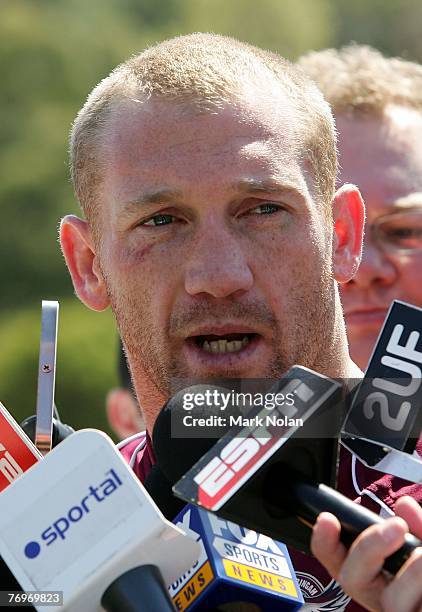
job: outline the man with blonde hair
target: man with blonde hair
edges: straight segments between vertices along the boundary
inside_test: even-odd
[[[330,104],[336,120],[340,170],[339,181],[357,183],[365,201],[367,218],[362,262],[355,276],[341,287],[340,293],[344,309],[351,354],[361,369],[365,369],[391,300],[396,299],[422,306],[422,149],[422,66],[399,58],[386,58],[376,50],[366,46],[352,45],[339,50],[330,49],[307,54],[297,62],[316,83]],[[315,531],[314,552],[334,577],[338,577],[346,591],[372,609],[399,610],[406,600],[420,606],[420,577],[413,583],[395,581],[393,592],[386,587],[386,581],[378,573],[380,548],[378,531],[372,532],[346,557],[344,549],[338,542],[338,525],[333,517],[323,516]],[[349,469],[349,478],[361,503],[385,515],[400,512],[422,535],[422,519],[417,520],[418,504],[400,498],[407,493],[422,504],[422,487],[376,473],[352,458]],[[422,440],[417,447],[422,455]]]
[[[314,84],[286,60],[235,40],[216,35],[196,34],[162,42],[120,65],[94,89],[74,123],[71,136],[71,165],[75,190],[86,218],[66,217],[61,223],[61,243],[78,297],[94,311],[112,307],[132,373],[133,384],[145,417],[147,434],[143,442],[136,438],[130,462],[139,478],[143,481],[155,460],[149,436],[159,411],[180,379],[249,378],[278,377],[296,362],[333,377],[348,378],[361,375],[349,355],[337,284],[351,280],[360,260],[364,211],[359,191],[351,184],[335,190],[336,160],[334,125],[329,108]]]
[[[393,299],[399,299],[422,307],[422,286],[420,282],[422,261],[422,150],[420,144],[422,136],[422,66],[399,58],[387,58],[371,47],[352,45],[338,51],[333,49],[310,53],[297,62],[316,83],[330,104],[336,120],[340,168],[339,181],[357,183],[365,201],[367,218],[364,254],[357,274],[340,288],[352,358],[361,369],[365,369],[388,308]]]
[[[232,39],[214,35],[198,34],[162,42],[119,66],[93,90],[74,123],[71,136],[71,167],[75,190],[87,220],[66,216],[61,225],[61,244],[78,296],[90,307],[100,311],[111,304],[125,348],[135,388],[150,432],[158,411],[171,392],[174,379],[186,377],[251,377],[278,376],[296,362],[333,376],[348,377],[358,373],[347,352],[345,330],[336,283],[348,281],[356,271],[360,258],[363,205],[357,188],[348,185],[335,192],[336,157],[333,121],[329,108],[312,82],[286,60]]]

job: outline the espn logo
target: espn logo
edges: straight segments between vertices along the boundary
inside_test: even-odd
[[[7,487],[24,473],[28,469],[42,458],[42,456],[25,433],[1,403],[0,404],[0,492]]]
[[[196,487],[197,500],[205,508],[212,511],[218,511],[236,491],[298,430],[299,426],[272,428],[259,425],[251,430],[247,427],[234,438],[223,437],[198,463],[194,468],[198,472],[192,476]],[[299,366],[293,366],[285,379],[281,379],[278,391],[289,392],[295,395],[294,408],[289,408],[291,416],[297,416],[306,421],[331,396],[335,394],[340,387],[338,383]],[[261,411],[265,413],[265,406]],[[281,414],[282,408],[278,408]]]
[[[199,489],[201,500],[206,508],[211,509],[216,508],[215,501],[221,501],[219,495],[228,490],[232,490],[233,485],[238,483],[239,478],[244,475],[246,467],[250,471],[260,457],[267,449],[263,447],[270,443],[271,447],[277,440],[273,438],[259,438],[253,437],[253,431],[251,436],[247,438],[236,438],[229,442],[221,451],[219,457],[215,457],[194,477],[194,481],[199,485]],[[210,505],[212,499],[214,503]],[[207,503],[204,503],[206,498]]]

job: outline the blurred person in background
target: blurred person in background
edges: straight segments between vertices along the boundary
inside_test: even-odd
[[[366,367],[391,301],[397,299],[422,307],[422,66],[399,58],[386,58],[376,50],[366,46],[351,45],[338,51],[333,49],[310,53],[299,60],[299,64],[315,81],[330,104],[336,120],[340,171],[338,179],[339,184],[350,182],[358,185],[364,199],[367,217],[362,261],[356,275],[340,288],[352,358],[363,371]]]
[[[366,218],[364,246],[360,267],[352,279],[339,287],[344,310],[351,356],[363,371],[366,367],[390,304],[395,298],[422,307],[422,107],[422,66],[399,58],[386,58],[376,50],[366,46],[351,45],[340,50],[332,49],[309,53],[297,62],[317,84],[332,108],[338,133],[339,183],[350,182],[358,185],[365,202]],[[379,529],[370,529],[348,554],[339,541],[338,521],[332,516],[323,515],[314,530],[313,551],[334,578],[338,578],[346,592],[372,610],[399,610],[413,600],[417,611],[418,595],[415,580],[420,580],[422,568],[414,565],[415,579],[408,572],[399,589],[389,590],[387,580],[378,573],[380,565],[380,551],[387,546]],[[353,457],[349,468],[358,499],[373,510],[386,516],[393,511],[405,518],[417,535],[422,536],[422,487],[370,470]],[[395,539],[400,537],[400,519],[395,520]],[[417,451],[422,455],[422,441],[418,440]],[[414,499],[400,497],[408,492]]]
[[[113,431],[121,441],[146,430],[141,410],[137,402],[132,386],[131,378],[122,344],[119,338],[118,349],[118,368],[120,387],[112,388],[108,393],[106,399],[106,412],[109,424]]]

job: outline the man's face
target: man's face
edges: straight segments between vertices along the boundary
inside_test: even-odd
[[[331,269],[332,233],[321,206],[312,199],[310,172],[302,167],[293,131],[298,123],[293,109],[269,113],[253,107],[235,109],[228,105],[214,114],[199,115],[185,107],[182,113],[170,102],[151,102],[115,111],[108,133],[106,174],[100,192],[101,240],[97,246],[99,262],[139,392],[143,380],[152,382],[164,396],[169,396],[173,378],[252,377],[275,377],[295,363],[321,370],[333,339],[335,290]]]
[[[386,246],[381,247],[370,227],[381,217],[407,210],[422,210],[422,113],[400,107],[390,107],[384,119],[348,117],[339,116],[337,120],[341,174],[341,182],[352,181],[358,185],[366,205],[367,221],[362,263],[355,277],[341,288],[341,293],[352,357],[361,368],[365,369],[389,306],[392,300],[396,298],[422,307],[422,286],[421,281],[422,251],[401,253]],[[397,230],[404,231],[403,219],[397,218],[390,227],[392,237]],[[411,224],[416,231],[415,223],[411,220]]]

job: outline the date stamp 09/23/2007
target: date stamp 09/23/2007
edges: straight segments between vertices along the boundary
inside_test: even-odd
[[[30,605],[43,606],[54,606],[63,605],[63,591],[0,591],[0,606],[17,607]]]

